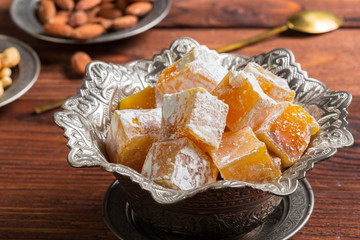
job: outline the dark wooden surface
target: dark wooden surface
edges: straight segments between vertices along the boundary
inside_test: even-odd
[[[360,156],[359,152],[360,120],[360,50],[359,46],[360,32],[360,15],[358,0],[335,1],[315,0],[292,1],[282,0],[227,1],[211,0],[174,0],[168,17],[155,28],[132,38],[105,44],[85,45],[62,45],[41,41],[26,34],[16,27],[10,18],[9,11],[11,0],[1,0],[0,5],[0,33],[20,39],[32,47],[38,54],[42,62],[39,78],[33,87],[17,101],[0,108],[0,239],[116,239],[102,220],[102,203],[105,192],[114,179],[113,175],[98,168],[76,169],[69,166],[66,161],[68,150],[62,130],[55,125],[52,118],[55,110],[39,115],[33,114],[33,109],[37,106],[75,94],[81,83],[81,79],[69,73],[69,59],[74,52],[80,50],[88,52],[93,59],[120,64],[136,59],[149,58],[180,36],[188,36],[214,49],[234,41],[247,38],[283,23],[288,15],[302,9],[319,9],[331,11],[345,19],[344,27],[337,31],[321,35],[307,35],[290,31],[234,52],[250,56],[282,46],[293,51],[296,60],[309,75],[327,84],[331,90],[344,90],[352,93],[353,99],[348,109],[349,129],[356,140],[353,146],[339,150],[334,157],[318,164],[306,176],[313,189],[315,197],[315,206],[309,222],[291,239],[360,239]]]

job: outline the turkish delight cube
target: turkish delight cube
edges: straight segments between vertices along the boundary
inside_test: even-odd
[[[236,73],[231,70],[211,93],[230,106],[226,121],[226,124],[230,130],[235,131],[239,130],[244,127],[249,126],[255,131],[271,111],[273,107],[277,104],[276,101],[265,94],[254,77],[253,76],[242,71]]]
[[[235,132],[228,132],[224,133],[220,146],[218,149],[210,151],[209,153],[215,164],[218,168],[222,176],[226,180],[235,180],[253,183],[262,183],[267,181],[271,181],[280,176],[281,172],[280,168],[276,163],[276,159],[271,158],[264,143],[257,139],[254,133],[250,127],[246,127]]]
[[[106,142],[106,148],[111,162],[122,164],[132,168],[139,172],[140,172],[144,161],[151,144],[157,140],[161,124],[161,108],[155,109],[138,109],[116,110],[112,117],[110,126]]]
[[[144,176],[165,187],[177,190],[186,190],[196,188],[204,185],[208,183],[215,182],[218,174],[218,170],[209,156],[202,152],[192,141],[187,138],[181,138],[164,142],[158,142],[153,144],[148,153],[141,172]]]
[[[271,72],[263,68],[259,65],[254,62],[249,62],[245,67],[244,71],[252,74],[257,80],[260,86],[264,92],[266,94],[275,100],[279,102],[283,101],[287,101],[291,102],[295,96],[295,91],[291,90],[288,85],[287,81],[283,78],[277,76]]]
[[[255,132],[257,137],[267,145],[268,149],[281,158],[282,164],[282,168],[286,168],[298,161],[305,151],[313,135],[319,130],[319,126],[316,120],[300,106],[287,102],[283,102],[276,107],[274,113],[268,117],[257,131]]]
[[[183,137],[187,137],[190,139],[205,152],[211,149],[216,149],[219,145],[226,123],[226,117],[228,110],[228,106],[204,89],[200,88],[195,88],[177,93],[164,95],[162,110],[162,137],[165,139],[173,139]]]
[[[228,72],[226,69],[219,64],[219,56],[215,51],[211,51],[205,46],[196,46],[175,63],[164,70],[159,77],[156,87],[162,94],[166,94],[174,93],[198,87],[201,87],[209,91],[213,90],[215,87]]]
[[[121,100],[119,103],[118,109],[122,110],[125,109],[152,109],[156,108],[156,98],[155,87],[149,86],[142,90],[132,95]]]

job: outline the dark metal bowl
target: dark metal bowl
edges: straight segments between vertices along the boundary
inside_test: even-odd
[[[66,44],[87,44],[107,42],[127,38],[139,34],[150,29],[155,26],[164,19],[170,10],[171,2],[170,0],[158,0],[154,2],[152,10],[145,16],[140,19],[136,26],[131,27],[121,30],[108,32],[95,38],[83,41],[67,38],[52,36],[49,35],[44,32],[43,25],[39,21],[36,15],[36,9],[40,0],[13,0],[10,11],[12,19],[17,26],[28,34],[40,39],[51,42]]]

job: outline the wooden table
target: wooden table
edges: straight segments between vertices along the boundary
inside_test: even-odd
[[[70,56],[77,50],[86,51],[93,59],[120,64],[124,64],[135,59],[150,58],[177,38],[183,36],[191,37],[211,48],[217,48],[229,43],[247,38],[283,23],[288,15],[302,9],[319,9],[331,11],[345,19],[344,26],[340,30],[321,35],[308,35],[290,31],[234,52],[249,56],[281,47],[288,48],[294,53],[296,60],[310,76],[327,84],[331,90],[342,90],[351,92],[354,98],[348,109],[349,128],[355,139],[354,146],[339,150],[332,158],[318,164],[306,177],[312,186],[315,197],[315,206],[309,222],[291,239],[360,239],[360,164],[359,160],[360,110],[359,60],[360,18],[359,3],[355,0],[340,1],[330,0],[286,0],[276,1],[272,0],[234,1],[203,0],[199,1],[185,0],[174,0],[169,15],[155,28],[134,37],[105,44],[83,45],[64,45],[51,43],[36,39],[24,33],[12,23],[9,11],[12,0],[1,0],[0,5],[0,33],[19,39],[31,46],[38,54],[41,60],[41,72],[35,85],[19,99],[12,103],[0,108],[0,239],[116,239],[105,224],[102,215],[102,205],[105,192],[114,179],[113,175],[98,168],[77,169],[69,166],[66,159],[69,151],[62,130],[53,123],[54,110],[38,115],[33,114],[34,107],[75,94],[82,81],[71,73],[69,63]]]

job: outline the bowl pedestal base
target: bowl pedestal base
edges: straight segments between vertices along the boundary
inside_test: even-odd
[[[268,217],[264,223],[247,233],[240,236],[233,237],[232,239],[249,239],[253,240],[262,239],[276,240],[281,239],[288,239],[299,231],[303,227],[310,217],[314,206],[314,196],[310,185],[306,179],[299,181],[299,185],[296,191],[292,195],[284,197],[279,205],[272,214]],[[126,200],[117,180],[109,187],[105,196],[103,204],[103,213],[105,222],[111,231],[120,239],[133,240],[146,240],[155,239],[182,240],[189,239],[179,235],[170,234],[151,227],[149,224],[143,223],[137,219]]]

